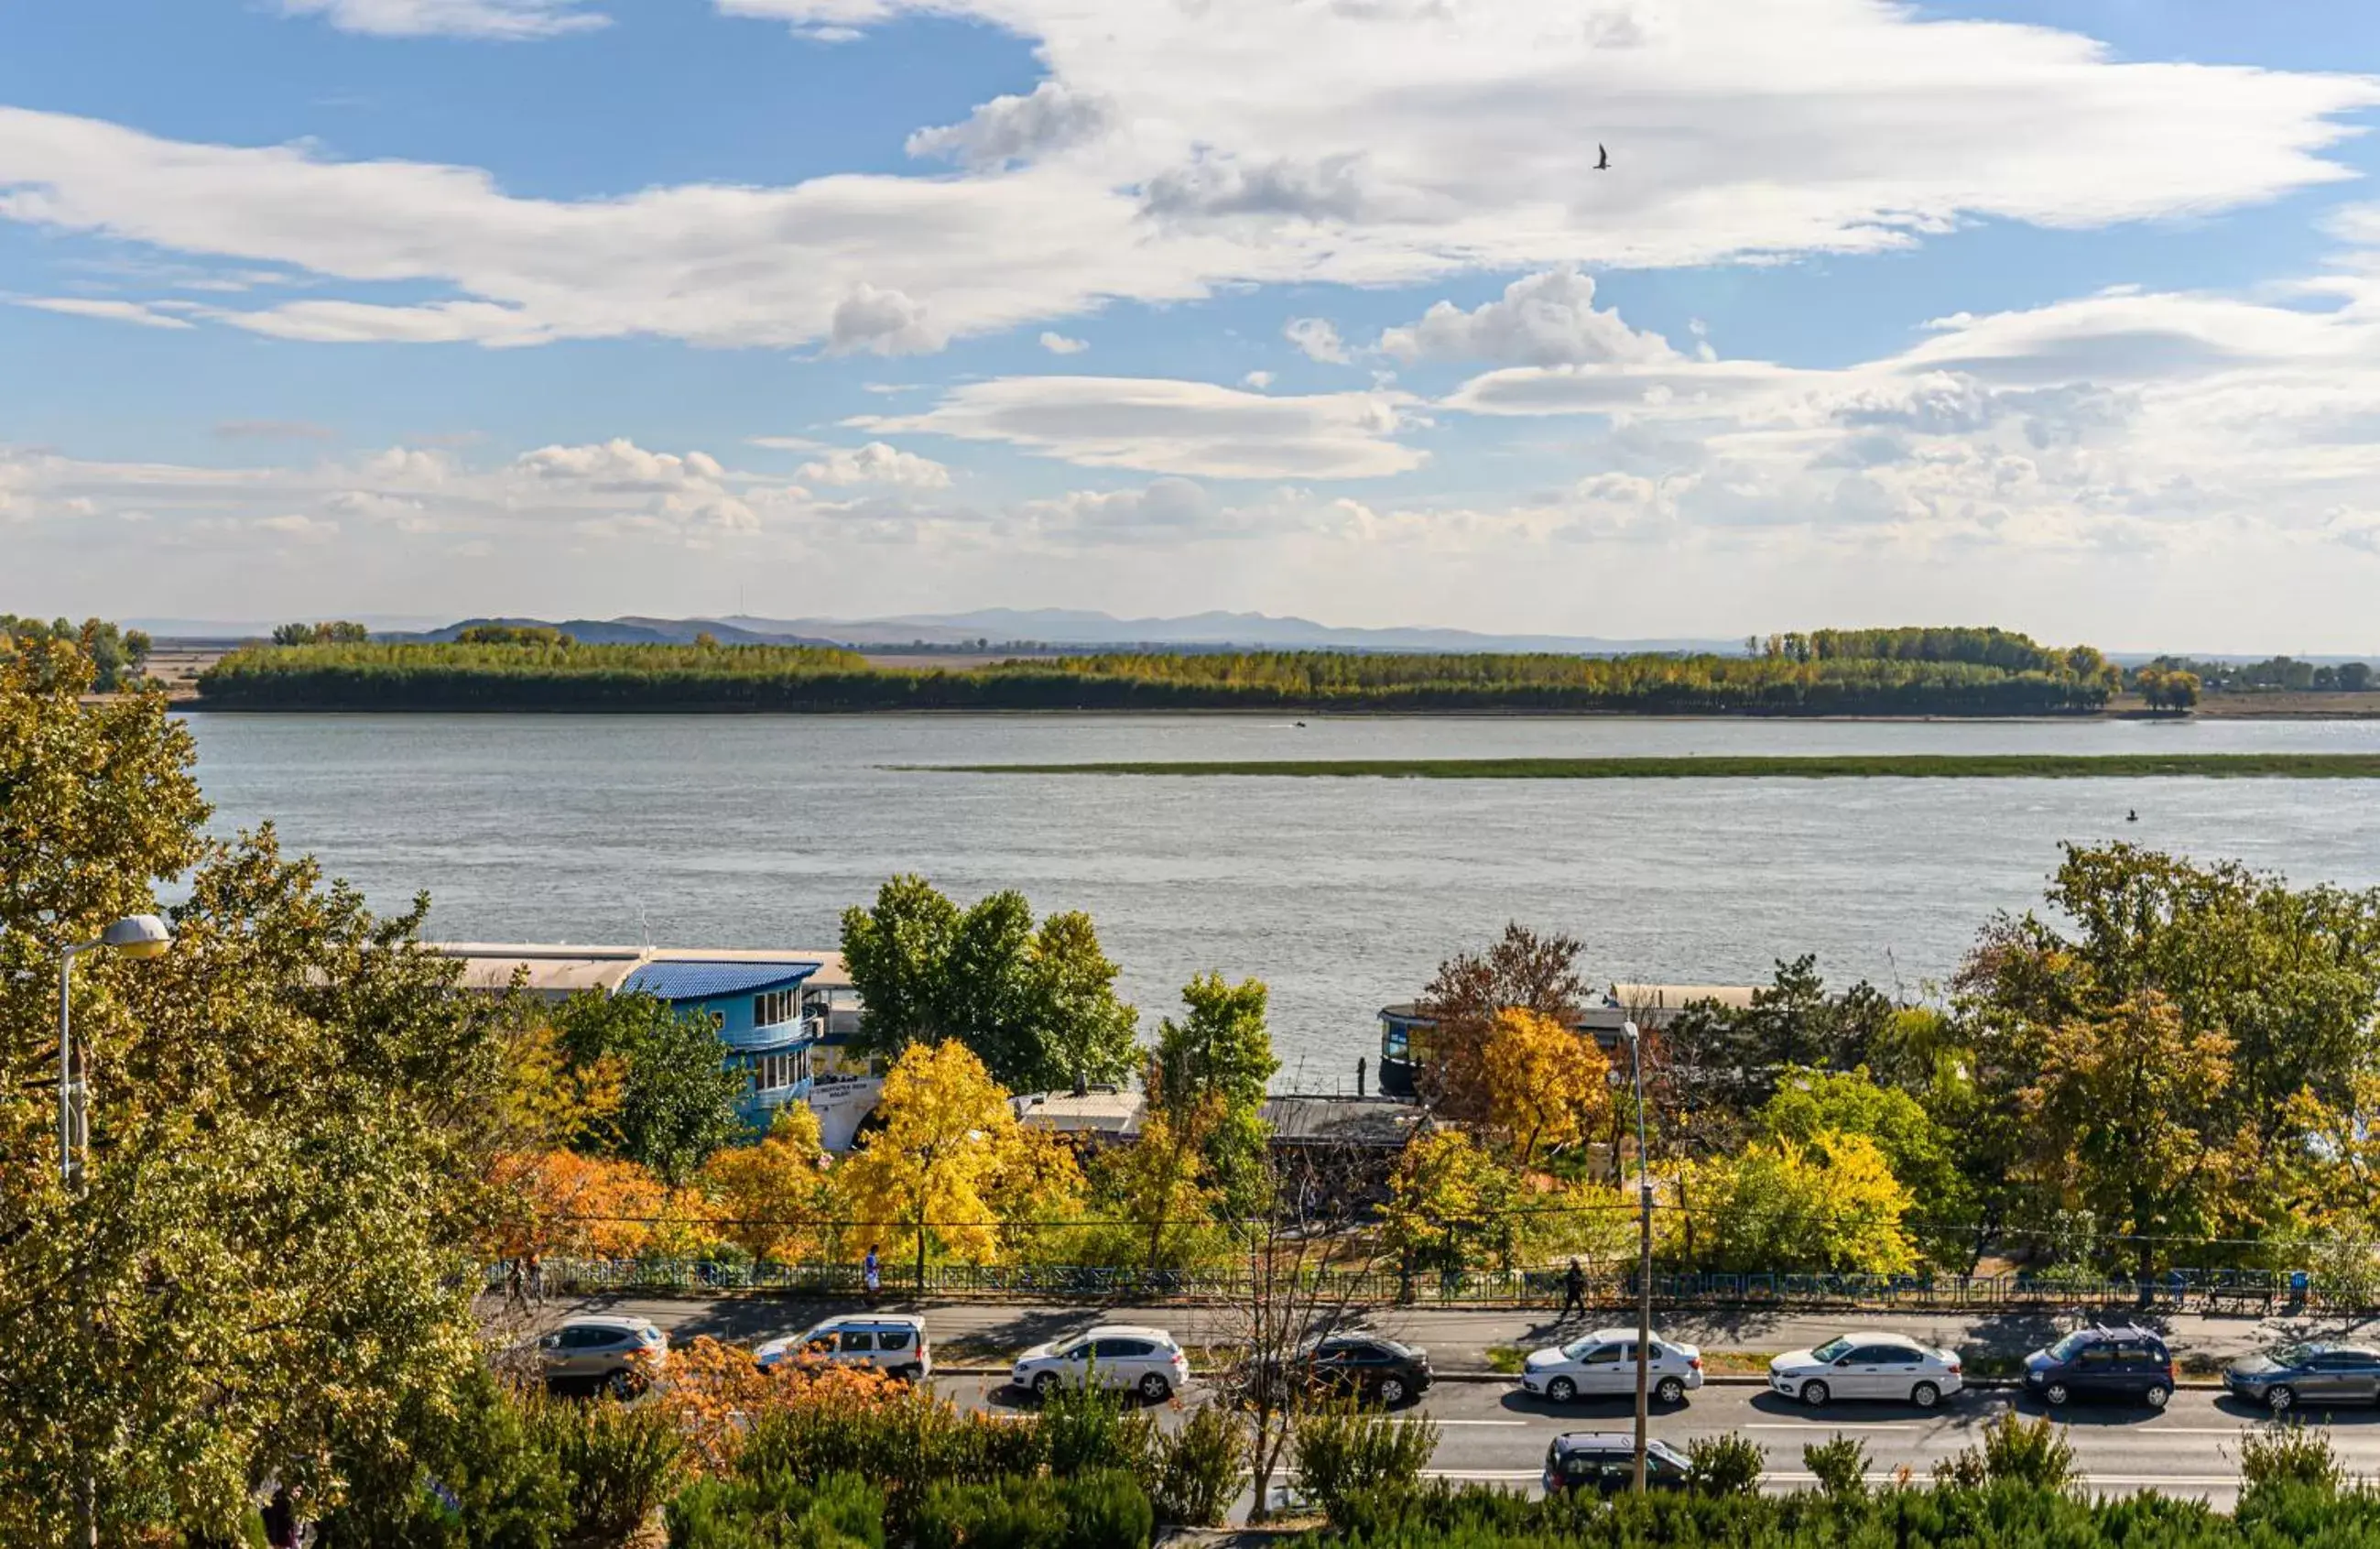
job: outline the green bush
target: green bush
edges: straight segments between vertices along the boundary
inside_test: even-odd
[[[1737,1433],[1723,1435],[1691,1439],[1688,1444],[1688,1485],[1694,1494],[1709,1496],[1734,1496],[1754,1494],[1767,1467],[1766,1455],[1757,1445]]]
[[[1146,1549],[1153,1539],[1154,1515],[1150,1499],[1130,1470],[1103,1468],[1056,1481],[1066,1526],[1059,1549]]]
[[[1346,1522],[1351,1500],[1360,1492],[1374,1504],[1413,1492],[1436,1448],[1439,1432],[1434,1421],[1420,1418],[1402,1421],[1365,1409],[1350,1399],[1320,1406],[1299,1420],[1292,1441],[1293,1482],[1296,1489],[1335,1525]]]
[[[546,1400],[535,1406],[533,1425],[569,1482],[570,1543],[585,1546],[625,1544],[646,1526],[675,1483],[684,1444],[674,1417],[659,1409],[604,1401]]]
[[[813,1484],[773,1473],[764,1478],[702,1481],[683,1489],[666,1508],[670,1549],[883,1549],[885,1500],[880,1489],[851,1474],[835,1474]]]
[[[1146,1549],[1153,1535],[1153,1513],[1147,1495],[1128,1471],[1107,1468],[1062,1479],[1019,1476],[990,1483],[937,1482],[927,1487],[918,1503],[912,1528],[916,1549]]]
[[[1154,1445],[1152,1503],[1160,1521],[1181,1526],[1221,1526],[1246,1477],[1245,1428],[1235,1416],[1220,1404],[1206,1404],[1192,1409],[1186,1421],[1170,1437],[1160,1433]]]
[[[1154,1417],[1139,1409],[1127,1410],[1123,1396],[1086,1384],[1081,1387],[1062,1386],[1049,1396],[1040,1411],[1038,1421],[1050,1469],[1064,1477],[1092,1469],[1139,1469],[1152,1452],[1158,1426]]]
[[[2243,1437],[2239,1461],[2243,1494],[2280,1485],[2300,1485],[2334,1493],[2345,1482],[2346,1473],[2326,1434],[2292,1421],[2266,1426]]]
[[[1990,1482],[2009,1481],[2041,1490],[2062,1491],[2073,1483],[2076,1471],[2072,1449],[2059,1430],[2046,1416],[2028,1421],[2008,1409],[1985,1429],[1983,1445],[1984,1471]]]
[[[1865,1495],[1869,1458],[1863,1441],[1838,1433],[1824,1443],[1806,1444],[1802,1451],[1805,1465],[1815,1478],[1823,1494],[1837,1499],[1852,1499]]]

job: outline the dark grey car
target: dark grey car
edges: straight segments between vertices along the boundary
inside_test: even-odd
[[[2368,1347],[2325,1343],[2292,1345],[2235,1362],[2223,1374],[2227,1391],[2280,1414],[2301,1405],[2372,1404],[2380,1401],[2380,1351]]]

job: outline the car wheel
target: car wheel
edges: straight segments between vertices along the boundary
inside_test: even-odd
[[[1684,1401],[1685,1390],[1682,1381],[1674,1376],[1661,1378],[1655,1389],[1655,1397],[1661,1404],[1675,1405]]]
[[[1547,1397],[1553,1402],[1566,1404],[1575,1399],[1577,1391],[1575,1383],[1568,1377],[1557,1377],[1548,1384]]]
[[[2286,1385],[2277,1385],[2268,1390],[2265,1399],[2268,1409],[2277,1414],[2286,1412],[2293,1407],[2295,1397],[2292,1389]]]
[[[2143,1397],[2148,1407],[2154,1410],[2163,1410],[2170,1400],[2172,1390],[2168,1387],[2158,1384],[2148,1388]]]
[[[1822,1407],[1828,1403],[1830,1397],[1828,1385],[1824,1381],[1813,1381],[1803,1384],[1799,1395],[1804,1404],[1814,1409]]]
[[[917,1365],[912,1364],[900,1369],[893,1373],[896,1380],[913,1385],[923,1380],[923,1372]]]
[[[2068,1384],[2058,1382],[2053,1382],[2045,1385],[2043,1392],[2044,1402],[2052,1407],[2063,1407],[2071,1397]]]
[[[1160,1373],[1152,1372],[1146,1374],[1141,1378],[1137,1385],[1138,1392],[1145,1400],[1152,1404],[1163,1403],[1172,1396],[1172,1386],[1169,1379]]]
[[[1402,1403],[1407,1397],[1406,1385],[1402,1378],[1391,1375],[1381,1378],[1378,1387],[1378,1396],[1383,1405],[1393,1408]]]
[[[1921,1382],[1912,1388],[1910,1401],[1920,1409],[1932,1409],[1939,1403],[1941,1396],[1938,1385],[1931,1382]]]
[[[1038,1397],[1046,1399],[1058,1391],[1059,1378],[1055,1372],[1045,1371],[1036,1374],[1031,1383],[1031,1390]]]

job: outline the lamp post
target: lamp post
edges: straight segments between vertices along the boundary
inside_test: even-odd
[[[1636,1115],[1640,1209],[1639,1312],[1635,1346],[1636,1369],[1633,1488],[1639,1494],[1645,1492],[1648,1420],[1648,1380],[1651,1302],[1651,1217],[1653,1200],[1646,1153],[1640,1030],[1632,1019],[1623,1023],[1622,1034],[1631,1054]]]
[[[71,972],[76,957],[95,950],[114,950],[133,958],[152,958],[164,953],[172,945],[172,933],[158,915],[141,914],[121,918],[109,924],[96,939],[62,949],[59,978],[59,1161],[61,1184],[68,1199],[79,1198],[86,1185],[84,1161],[88,1148],[88,1062],[77,1057],[71,1035],[70,1006]],[[79,1493],[79,1541],[91,1549],[99,1549],[95,1476],[85,1475]],[[84,1327],[89,1327],[89,1308],[85,1306]]]

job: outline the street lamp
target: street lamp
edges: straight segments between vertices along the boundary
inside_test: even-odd
[[[79,1192],[82,1178],[78,1158],[88,1147],[88,1079],[84,1062],[75,1059],[70,1025],[70,978],[75,957],[89,951],[109,949],[138,959],[161,956],[172,945],[172,933],[162,919],[152,913],[116,919],[93,941],[66,946],[62,952],[59,980],[59,1156],[61,1182],[70,1198]]]
[[[1640,1208],[1639,1313],[1635,1344],[1636,1373],[1633,1489],[1640,1494],[1645,1491],[1648,1419],[1648,1379],[1650,1334],[1653,1193],[1646,1153],[1640,1030],[1633,1020],[1624,1022],[1621,1031],[1631,1055],[1636,1114]]]

